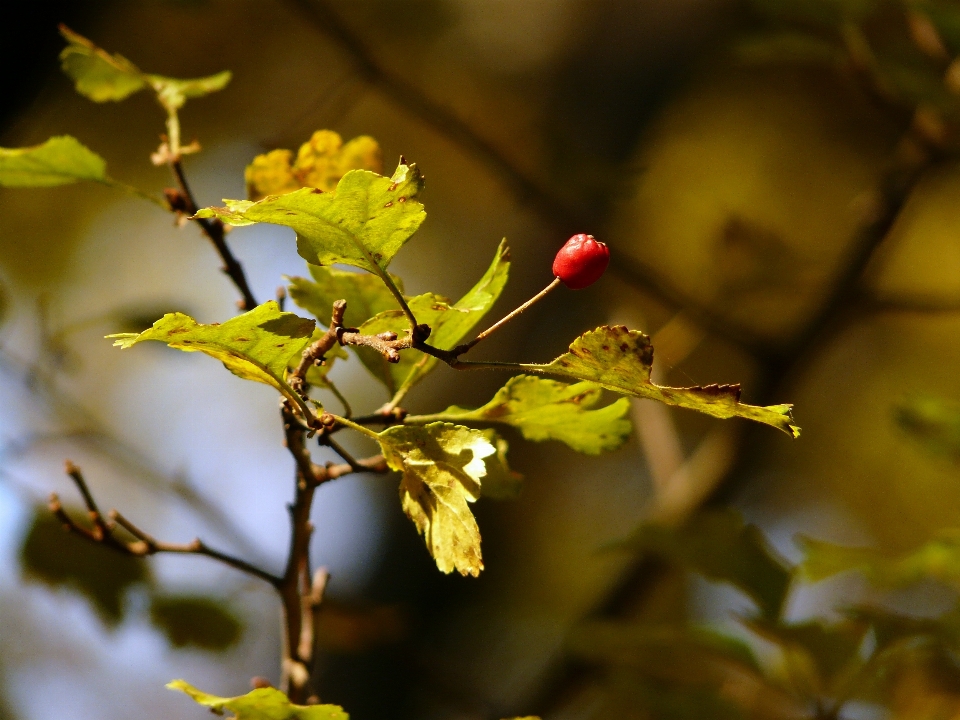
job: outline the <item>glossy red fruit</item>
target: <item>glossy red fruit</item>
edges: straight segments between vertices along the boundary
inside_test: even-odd
[[[592,284],[602,276],[609,263],[610,254],[606,244],[596,241],[592,235],[578,234],[571,237],[558,252],[553,263],[553,273],[568,287],[572,289],[582,289]]]

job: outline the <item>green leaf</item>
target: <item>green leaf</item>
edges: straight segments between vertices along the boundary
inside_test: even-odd
[[[446,423],[434,423],[426,426],[394,426],[379,434],[378,438],[384,457],[391,468],[403,473],[400,485],[402,507],[424,538],[428,549],[442,572],[449,573],[456,570],[465,575],[478,576],[483,567],[481,555],[479,527],[467,503],[477,501],[481,492],[480,480],[486,473],[484,458],[495,454],[497,450],[482,432]]]
[[[69,42],[60,55],[62,70],[75,81],[76,91],[96,102],[119,101],[147,87],[151,87],[155,92],[160,103],[168,112],[175,112],[190,98],[199,97],[223,89],[231,79],[231,72],[225,71],[206,77],[190,79],[179,79],[144,73],[130,61],[121,55],[108,53],[88,39],[61,25],[60,34]]]
[[[630,408],[629,400],[621,398],[612,404],[596,410],[591,409],[601,401],[602,391],[598,385],[586,382],[568,384],[532,376],[521,375],[511,378],[486,405],[473,410],[452,406],[437,415],[407,417],[407,423],[413,423],[437,420],[468,423],[472,421],[500,423],[518,428],[525,439],[533,441],[558,440],[580,452],[594,455],[620,447],[628,438],[632,430],[631,422],[626,418]]]
[[[44,187],[64,185],[86,180],[102,182],[108,182],[105,160],[72,137],[66,135],[53,137],[40,145],[22,148],[0,148],[0,186],[11,187]]]
[[[61,52],[60,57],[62,70],[74,80],[77,92],[96,102],[119,101],[140,90],[147,87],[147,80],[143,73],[131,62],[119,54],[111,54],[100,48],[86,38],[61,25],[60,32],[69,44]]]
[[[753,525],[746,525],[738,513],[730,509],[699,512],[682,529],[646,524],[622,545],[638,551],[654,553],[673,560],[713,580],[732,584],[750,597],[765,617],[773,618],[779,615],[788,590],[791,574],[784,561],[775,554],[758,528]]]
[[[161,105],[170,112],[180,109],[185,103],[187,99],[200,97],[221,90],[228,84],[232,77],[231,71],[222,71],[213,75],[191,79],[177,79],[153,74],[145,76],[154,90]]]
[[[960,462],[960,404],[932,397],[918,396],[905,401],[896,408],[896,420],[899,426],[924,445],[931,453],[949,458],[955,462]]]
[[[424,184],[416,164],[400,164],[392,178],[386,178],[370,171],[354,170],[346,173],[332,193],[306,188],[279,196],[269,196],[259,201],[224,200],[226,207],[212,207],[201,210],[196,217],[217,217],[227,224],[241,226],[264,222],[291,227],[297,232],[298,253],[308,262],[315,265],[346,264],[380,274],[426,218],[423,207],[417,198]]]
[[[291,360],[300,354],[310,341],[315,325],[314,321],[301,318],[295,314],[282,312],[275,301],[269,301],[222,324],[202,325],[183,313],[170,313],[154,323],[153,327],[139,334],[125,333],[106,336],[116,339],[114,345],[126,350],[141,341],[154,340],[167,343],[171,347],[188,352],[202,352],[220,360],[228,370],[240,377],[273,386],[294,403],[303,408],[303,400],[286,383],[285,374]]]
[[[320,324],[329,326],[333,303],[340,299],[346,300],[347,304],[343,322],[345,327],[357,327],[377,314],[397,308],[397,300],[379,277],[369,274],[316,265],[308,265],[313,281],[300,277],[290,278],[289,293],[292,301],[316,317]],[[390,275],[395,285],[402,293],[403,284],[399,277]]]
[[[176,595],[172,596],[155,596],[151,598],[150,611],[151,622],[164,632],[173,647],[180,648],[191,646],[210,651],[223,651],[235,644],[242,634],[242,624],[233,612],[222,602],[208,597],[188,595]]]
[[[741,417],[771,425],[797,438],[801,429],[793,423],[792,406],[788,404],[764,407],[754,406],[740,403],[740,385],[714,385],[679,388],[666,387],[655,384],[650,379],[653,357],[653,348],[648,337],[640,331],[630,330],[623,326],[602,326],[578,337],[569,347],[569,351],[547,364],[522,364],[521,368],[529,371],[594,382],[607,389],[632,396],[657,400],[666,404],[694,410],[719,418]]]
[[[431,326],[430,344],[441,349],[448,350],[459,344],[495,303],[507,281],[509,273],[509,248],[503,239],[491,264],[478,282],[459,300],[451,305],[448,298],[430,293],[407,299],[409,306],[419,323]],[[434,357],[407,351],[403,352],[399,363],[387,363],[383,357],[365,348],[358,348],[358,354],[371,372],[387,385],[391,395],[401,387],[412,387],[436,367],[439,361]],[[400,309],[381,312],[360,326],[361,333],[370,334],[392,331],[400,335],[409,334],[409,323]]]
[[[496,449],[496,454],[487,455],[484,459],[486,474],[483,478],[481,493],[483,497],[501,500],[508,500],[515,499],[521,495],[523,480],[523,475],[510,469],[507,460],[508,442],[491,429],[482,431],[484,436]]]
[[[912,551],[901,554],[889,554],[876,549],[863,547],[849,547],[818,541],[803,536],[798,539],[804,553],[804,559],[800,566],[801,577],[810,581],[817,581],[833,575],[852,570],[860,571],[868,580],[877,585],[887,587],[898,587],[932,579],[956,587],[960,587],[960,530],[950,529],[939,532],[937,537]]]
[[[45,507],[36,509],[32,523],[21,547],[20,558],[25,575],[54,587],[68,587],[81,593],[90,600],[105,623],[116,626],[123,618],[125,609],[125,597],[128,589],[139,584],[148,584],[152,581],[149,566],[142,559],[120,553],[65,531],[57,518]],[[67,508],[67,512],[76,519],[86,517],[86,510]]]
[[[349,715],[338,706],[322,704],[303,706],[291,703],[285,694],[275,688],[264,688],[253,690],[245,695],[231,698],[217,697],[198,690],[183,680],[175,680],[167,684],[166,688],[183,691],[199,704],[210,708],[219,714],[226,710],[232,712],[237,720],[349,720]]]

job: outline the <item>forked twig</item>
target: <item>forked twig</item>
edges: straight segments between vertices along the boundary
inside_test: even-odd
[[[179,544],[158,541],[115,510],[110,511],[106,519],[100,511],[79,467],[67,460],[66,472],[73,481],[83,499],[94,528],[86,528],[76,523],[64,509],[56,493],[50,494],[49,509],[61,522],[65,529],[93,542],[109,547],[119,552],[138,557],[144,557],[160,553],[190,554],[207,556],[236,569],[266,581],[276,588],[282,582],[281,578],[241,559],[209,547],[198,538],[189,543]],[[118,537],[115,532],[118,525],[136,539],[128,541]]]

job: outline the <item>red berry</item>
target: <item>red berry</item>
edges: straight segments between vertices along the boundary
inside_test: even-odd
[[[571,237],[557,253],[552,267],[554,275],[560,279],[566,286],[572,289],[582,289],[592,284],[602,276],[609,263],[609,250],[606,244],[596,241],[592,235],[578,234]]]

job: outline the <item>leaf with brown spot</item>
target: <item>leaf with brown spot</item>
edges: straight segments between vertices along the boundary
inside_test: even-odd
[[[653,350],[649,337],[639,331],[629,330],[623,326],[603,326],[579,336],[571,345],[568,352],[547,364],[521,364],[521,368],[527,371],[593,382],[604,388],[627,395],[657,400],[666,404],[690,409],[719,418],[742,417],[773,426],[797,438],[801,429],[793,423],[792,405],[786,404],[762,407],[740,403],[740,385],[714,385],[677,388],[657,385],[651,381]]]

